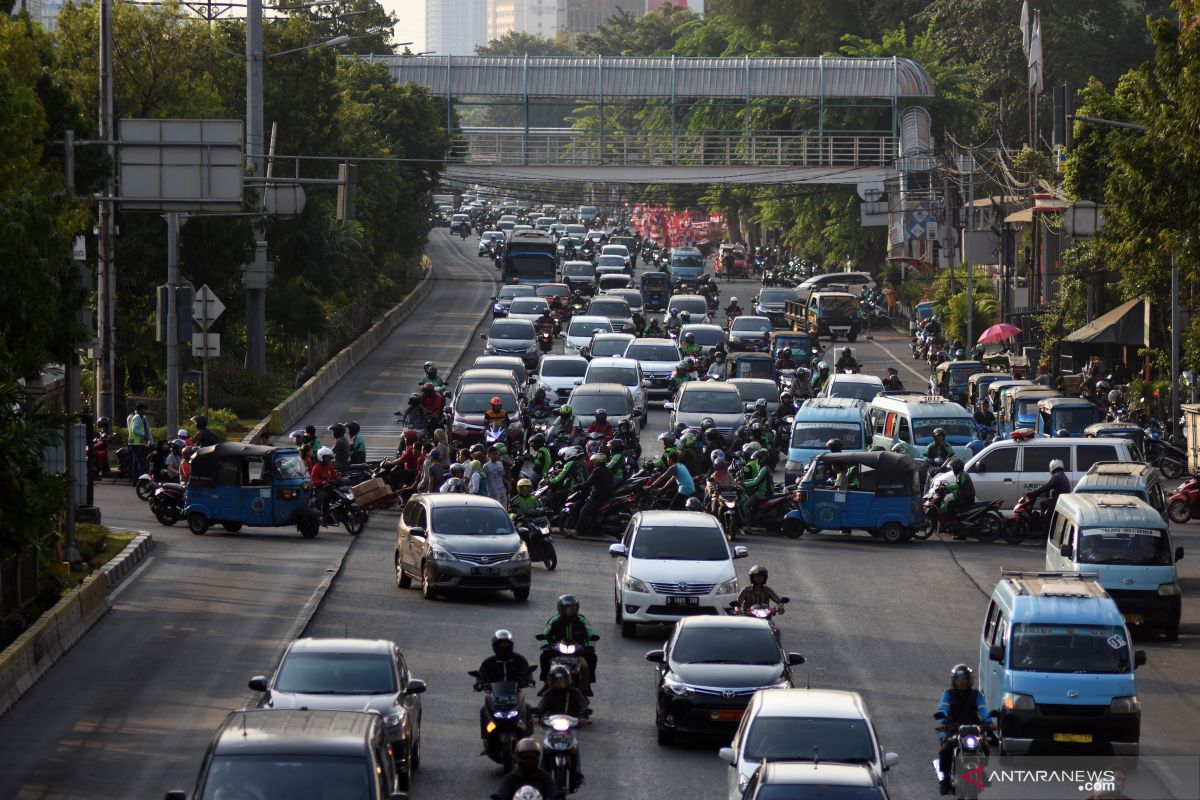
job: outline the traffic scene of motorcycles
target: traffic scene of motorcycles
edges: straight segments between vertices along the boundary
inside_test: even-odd
[[[287,641],[238,656],[251,667],[172,689],[200,694],[199,709],[171,721],[199,744],[190,752],[145,751],[171,783],[139,787],[144,795],[184,800],[315,798],[712,798],[1179,797],[1192,775],[1174,775],[1154,758],[1200,754],[1200,615],[1190,599],[1200,574],[1184,557],[1200,507],[1200,478],[1189,477],[1187,447],[1155,420],[1127,412],[1128,368],[1118,362],[1063,376],[1011,349],[1013,331],[990,330],[977,342],[948,341],[930,303],[903,317],[870,276],[725,242],[669,247],[640,235],[627,209],[488,201],[467,190],[439,211],[428,250],[438,288],[393,335],[395,345],[358,364],[295,431],[246,444],[216,441],[201,420],[148,455],[109,452],[103,424],[90,452],[98,476],[129,492],[129,524],[161,540],[159,559],[132,583],[131,600],[184,548],[213,555],[258,547],[260,567],[246,576],[264,587],[321,547],[323,584],[302,621],[263,619]],[[1048,784],[1020,790],[970,778],[1005,758],[1110,759],[1113,781],[1094,790]],[[0,722],[0,739],[20,736],[23,709],[72,703],[34,693]],[[16,776],[13,797],[59,797],[51,776]],[[260,616],[254,604],[230,597],[239,615]],[[301,606],[316,585],[289,590]],[[200,583],[171,592],[226,591]]]

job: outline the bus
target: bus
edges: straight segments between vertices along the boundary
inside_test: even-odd
[[[533,285],[556,282],[556,246],[553,237],[548,233],[536,230],[523,230],[510,233],[507,238],[502,255],[501,269],[503,282]]]

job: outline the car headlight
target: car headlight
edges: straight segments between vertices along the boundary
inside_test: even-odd
[[[785,689],[792,688],[792,682],[787,678],[782,676],[767,688],[778,689]]]
[[[1009,692],[1004,692],[1002,700],[1003,708],[1008,711],[1033,711],[1037,708],[1034,699],[1031,695]]]
[[[1176,582],[1172,582],[1158,585],[1158,592],[1159,596],[1174,596],[1182,594],[1180,587]]]
[[[626,576],[623,580],[623,587],[626,591],[649,594],[650,590],[646,583],[632,576]]]
[[[732,579],[719,584],[714,588],[713,593],[718,595],[731,594],[737,593],[738,589],[738,581],[736,577]]]
[[[510,560],[513,562],[527,562],[530,560],[528,550],[526,545],[522,544],[518,550],[513,555]]]
[[[672,672],[667,672],[663,679],[663,689],[670,694],[681,697],[690,696],[694,693],[693,689],[679,679]]]
[[[406,711],[403,709],[397,709],[384,717],[384,722],[387,727],[396,727],[402,724]]]
[[[455,421],[457,422],[452,423],[452,429],[458,431],[466,431],[470,429],[468,424],[461,422]]]
[[[434,561],[453,561],[457,560],[452,554],[440,547],[432,547],[430,553],[429,558]]]
[[[1123,697],[1117,697],[1113,698],[1110,704],[1110,712],[1115,713],[1129,714],[1134,713],[1140,713],[1140,704],[1136,696],[1125,696]]]

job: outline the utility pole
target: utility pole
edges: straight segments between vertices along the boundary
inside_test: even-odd
[[[180,370],[178,324],[177,291],[179,284],[179,238],[180,212],[168,212],[166,216],[167,226],[167,278],[166,367],[166,424],[168,437],[173,437],[174,432],[178,430],[179,414],[179,374]]]
[[[960,166],[965,164],[969,170],[968,183],[968,193],[967,222],[964,236],[963,257],[967,272],[966,279],[967,308],[966,321],[966,343],[969,347],[974,345],[973,325],[974,307],[974,297],[973,266],[971,260],[971,247],[974,222],[974,170],[975,164],[973,155],[969,155],[960,160]]]
[[[100,201],[98,211],[99,246],[98,251],[97,312],[97,330],[98,348],[95,354],[95,399],[94,406],[97,416],[106,416],[115,421],[114,388],[115,378],[114,333],[115,283],[113,210],[115,157],[115,139],[112,70],[112,0],[100,0],[99,12],[100,26],[99,61],[99,136],[106,144],[111,166],[105,189],[105,198]]]
[[[1176,253],[1173,249],[1171,256],[1170,290],[1171,306],[1170,368],[1171,402],[1171,414],[1168,429],[1171,442],[1178,441],[1179,432],[1178,427],[1181,397],[1179,382],[1180,372],[1180,329],[1181,325],[1180,312],[1179,272]]]
[[[69,487],[66,497],[63,516],[64,548],[63,557],[69,564],[82,560],[77,548],[75,530],[76,517],[74,460],[75,456],[75,427],[78,419],[81,387],[78,353],[73,342],[70,352],[66,359],[64,381],[64,407],[67,417],[63,432],[64,465]],[[65,130],[63,138],[63,161],[65,181],[73,199],[75,192],[74,130]],[[73,265],[77,275],[86,275],[88,279],[84,285],[90,284],[90,276],[87,272],[86,264],[75,258],[73,252]]]
[[[246,35],[246,141],[248,166],[256,178],[264,177],[263,158],[264,147],[263,128],[263,66],[264,62],[262,0],[247,0]],[[260,219],[254,224],[254,251],[251,261],[243,266],[243,282],[246,292],[246,325],[247,331],[246,368],[256,374],[266,374],[265,316],[266,290],[271,277],[267,260],[266,232]]]

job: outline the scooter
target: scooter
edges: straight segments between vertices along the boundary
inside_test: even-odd
[[[785,596],[780,598],[778,604],[773,606],[769,604],[761,604],[752,606],[742,612],[742,615],[759,619],[763,619],[768,621],[770,628],[777,641],[781,638],[780,632],[773,618],[782,611],[782,606],[790,602],[790,598]],[[737,605],[736,601],[730,604],[730,609],[736,609]]]
[[[184,485],[177,483],[163,483],[157,485],[152,496],[149,501],[150,507],[155,517],[162,525],[172,526],[183,516],[185,490]]]
[[[938,484],[932,489],[923,502],[926,524],[925,530],[930,534],[937,530],[958,535],[971,535],[983,542],[993,542],[1002,534],[1005,520],[999,509],[1001,500],[978,502],[948,518],[941,510],[941,503],[949,492],[949,487],[945,484]],[[928,538],[927,534],[919,538]]]
[[[475,691],[485,692],[484,715],[487,721],[485,726],[487,755],[493,761],[500,764],[505,775],[513,769],[513,745],[528,733],[527,713],[522,687],[534,685],[527,675],[521,684],[510,681],[481,684],[479,671],[469,671],[468,675],[476,679]]]
[[[989,753],[988,742],[995,743],[994,733],[980,725],[974,724],[962,725],[944,724],[937,727],[937,731],[946,731],[948,740],[953,743],[953,765],[959,777],[951,779],[953,783],[953,796],[958,800],[976,800],[989,783],[983,768],[987,763]],[[942,774],[939,758],[933,758],[934,771],[940,784],[948,777]],[[944,719],[944,714],[940,712],[934,715],[936,719]],[[965,779],[966,775],[978,776],[975,780]]]
[[[1030,493],[1026,493],[1016,504],[1005,520],[1003,530],[1003,534],[1005,541],[1011,544],[1019,544],[1027,539],[1033,539],[1044,540],[1050,520],[1050,516],[1047,512],[1040,510],[1036,501]]]
[[[741,515],[739,511],[739,499],[741,493],[736,485],[727,485],[717,486],[710,483],[710,491],[715,492],[714,503],[717,512],[716,516],[729,540],[734,542],[741,528]]]
[[[771,496],[757,506],[749,520],[743,525],[748,533],[753,528],[762,528],[766,532],[781,532],[784,518],[794,507],[795,501],[794,493],[787,490],[785,484],[777,483],[773,488]]]
[[[344,483],[334,483],[328,487],[330,492],[328,507],[329,521],[322,520],[322,524],[336,526],[343,525],[351,536],[357,536],[364,528],[368,518],[367,510],[358,506],[350,486]],[[319,494],[314,491],[312,496],[311,507],[319,513],[321,505]]]
[[[593,649],[591,644],[599,640],[599,635],[590,635],[588,646],[566,641],[561,641],[551,644],[546,642],[546,634],[538,633],[534,638],[543,643],[542,648],[552,652],[550,666],[561,665],[571,673],[572,684],[586,695],[590,694],[592,679],[585,656]],[[547,686],[541,692],[546,691]]]
[[[1200,512],[1200,478],[1192,477],[1179,486],[1175,493],[1171,495],[1167,507],[1167,512],[1171,521],[1180,524],[1187,523],[1195,515]]]
[[[541,769],[551,774],[558,788],[565,794],[575,793],[579,787],[576,783],[577,767],[578,739],[575,731],[591,713],[591,709],[583,709],[583,719],[563,714],[547,715],[540,723],[547,730],[543,740]]]
[[[588,527],[590,533],[619,539],[633,514],[639,510],[636,495],[627,493],[615,494],[596,508]],[[560,531],[565,537],[567,530],[572,530],[577,537],[579,524],[579,514],[587,498],[587,491],[581,488],[574,491],[566,499],[559,519]]]
[[[538,340],[539,350],[543,353],[549,353],[552,351],[554,344],[554,336],[552,332],[548,330],[541,330],[538,335]]]
[[[550,522],[547,516],[521,518],[518,522],[517,530],[520,537],[526,544],[530,561],[543,563],[548,572],[557,568],[557,555],[552,539]]]

